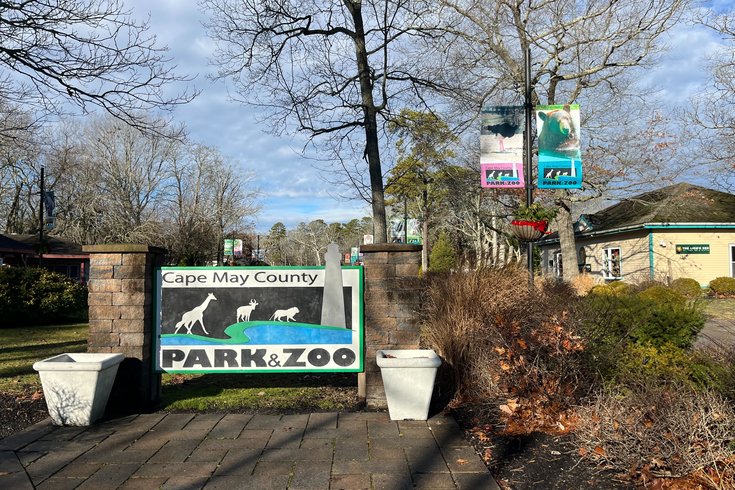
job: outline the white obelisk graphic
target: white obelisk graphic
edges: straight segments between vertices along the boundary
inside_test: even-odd
[[[333,243],[328,246],[325,256],[325,272],[321,320],[322,325],[341,327],[346,327],[346,323],[343,290],[342,273],[340,263],[340,255],[338,245]]]

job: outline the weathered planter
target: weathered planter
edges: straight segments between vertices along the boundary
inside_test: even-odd
[[[437,371],[442,362],[433,350],[409,349],[411,350],[378,350],[376,354],[377,365],[380,367],[391,420],[427,420]]]
[[[538,240],[547,232],[548,222],[544,220],[537,221],[525,220],[512,220],[510,226],[511,232],[520,240],[529,242]]]
[[[103,415],[117,373],[118,367],[124,358],[124,354],[92,353],[65,353],[34,363],[33,368],[39,373],[48,410],[54,425],[83,426],[90,425]]]

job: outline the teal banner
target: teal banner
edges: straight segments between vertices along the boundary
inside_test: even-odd
[[[538,142],[538,188],[552,189],[557,188],[582,188],[582,165],[580,139],[580,120],[579,105],[573,105],[559,105],[539,106],[535,107],[536,115]]]

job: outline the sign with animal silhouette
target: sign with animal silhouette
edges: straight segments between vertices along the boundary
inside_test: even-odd
[[[579,105],[559,105],[539,106],[535,107],[537,127],[539,156],[538,183],[538,188],[582,188],[582,167],[580,137],[580,120]]]
[[[162,267],[157,274],[157,370],[169,372],[359,372],[363,371],[362,267],[339,267],[340,254],[337,250],[324,267]]]
[[[523,136],[525,124],[524,106],[491,106],[483,109],[481,115],[480,153],[481,173],[481,186],[491,188],[522,188],[525,184],[523,170]]]

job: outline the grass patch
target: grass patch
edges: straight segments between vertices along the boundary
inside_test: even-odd
[[[86,352],[87,346],[88,324],[81,324],[46,326],[37,326],[0,329],[0,392],[13,393],[22,393],[39,390],[41,386],[40,379],[32,367],[34,362],[59,354],[67,352]]]
[[[707,317],[710,317],[725,320],[735,321],[735,298],[708,298],[703,301],[704,305],[704,311]]]
[[[164,374],[161,409],[169,411],[218,411],[222,410],[247,412],[252,411],[264,412],[313,411],[334,411],[351,410],[357,408],[356,374],[302,374],[212,374],[196,375]]]

